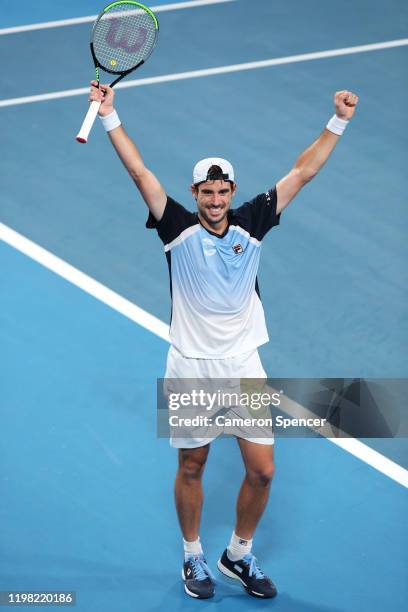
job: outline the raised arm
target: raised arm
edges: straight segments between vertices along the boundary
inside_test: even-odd
[[[338,142],[342,130],[346,127],[347,123],[353,116],[358,99],[356,95],[349,91],[340,91],[335,94],[334,98],[335,110],[336,114],[330,121],[317,140],[311,145],[300,155],[291,171],[277,183],[277,213],[281,212],[292,200],[304,185],[310,181],[319,171],[325,163]]]
[[[133,141],[129,137],[120,123],[114,110],[114,92],[108,85],[102,85],[97,89],[97,81],[92,81],[92,85],[89,99],[101,101],[99,113],[104,119],[105,124],[108,130],[109,138],[119,157],[135,183],[153,216],[158,220],[162,218],[167,199],[166,194],[162,186],[154,174],[145,166],[141,155]]]

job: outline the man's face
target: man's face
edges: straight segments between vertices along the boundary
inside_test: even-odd
[[[197,206],[200,217],[212,227],[216,229],[225,223],[228,211],[230,209],[232,198],[236,190],[236,186],[228,181],[221,180],[205,181],[197,186],[192,186],[192,192],[197,202]]]

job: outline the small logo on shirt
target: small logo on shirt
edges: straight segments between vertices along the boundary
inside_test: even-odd
[[[266,198],[266,202],[268,206],[271,202],[271,195],[270,191],[269,191],[265,193]]]
[[[213,240],[209,238],[204,238],[203,240],[202,238],[202,243],[203,247],[204,255],[208,257],[212,256],[216,254],[216,249],[215,244]]]
[[[233,245],[232,250],[233,248],[234,253],[237,254],[243,253],[243,246],[242,248],[241,244],[235,244],[237,245]]]

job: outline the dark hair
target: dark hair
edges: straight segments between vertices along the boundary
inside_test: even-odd
[[[216,165],[212,165],[209,169],[207,173],[207,177],[205,181],[202,181],[194,185],[198,192],[199,184],[200,186],[203,182],[217,180],[224,180],[230,183],[232,189],[233,182],[232,180],[228,178],[228,174],[224,174],[220,166]]]
[[[209,168],[207,175],[207,180],[224,180],[225,176],[222,171],[221,167],[217,165],[214,165]]]

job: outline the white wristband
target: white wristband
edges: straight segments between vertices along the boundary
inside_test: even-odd
[[[341,136],[346,128],[349,122],[348,120],[344,120],[340,118],[335,114],[329,121],[326,126],[326,129],[339,136]]]
[[[121,122],[115,109],[108,115],[104,116],[100,116],[102,124],[106,131],[109,132],[114,129],[120,126]]]

